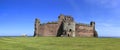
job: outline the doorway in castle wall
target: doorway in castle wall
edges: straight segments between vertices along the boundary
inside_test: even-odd
[[[72,33],[72,29],[69,29],[68,36],[69,37],[70,37]]]

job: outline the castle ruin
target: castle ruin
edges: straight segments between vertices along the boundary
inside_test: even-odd
[[[58,16],[58,21],[56,22],[50,22],[43,24],[40,23],[39,19],[36,18],[35,20],[35,24],[34,27],[35,25],[34,36],[55,36],[59,37],[63,36],[67,37],[65,36],[70,37],[98,37],[97,31],[95,29],[95,22],[91,21],[93,22],[90,22],[90,24],[88,24],[76,23],[73,18],[73,17],[61,14],[62,15]]]

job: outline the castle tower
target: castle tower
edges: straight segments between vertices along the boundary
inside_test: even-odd
[[[40,23],[39,19],[36,18],[35,21],[34,28],[35,26],[34,31],[34,36],[39,36],[39,27]]]
[[[90,24],[93,28],[94,31],[95,29],[95,22],[93,21],[91,21]]]
[[[75,23],[72,17],[70,16],[65,16],[63,22],[63,35],[68,36],[75,37]]]
[[[93,37],[98,37],[97,31],[95,29],[95,22],[91,21],[90,24],[93,28],[93,34],[94,32]]]

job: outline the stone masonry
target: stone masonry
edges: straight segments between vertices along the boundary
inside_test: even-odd
[[[34,36],[55,36],[59,37],[63,36],[68,37],[98,37],[97,31],[95,29],[95,22],[91,21],[93,22],[90,22],[90,24],[76,23],[75,22],[73,18],[73,17],[66,15],[60,14],[62,15],[58,16],[58,21],[56,22],[50,22],[43,24],[40,23],[39,18],[38,20],[36,17],[35,22],[34,28],[35,26],[34,31]]]

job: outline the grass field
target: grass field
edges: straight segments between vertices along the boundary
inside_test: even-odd
[[[0,50],[120,50],[120,38],[86,38],[74,37],[76,38],[68,37],[1,37],[0,40]]]

